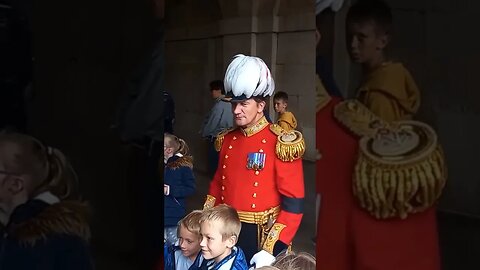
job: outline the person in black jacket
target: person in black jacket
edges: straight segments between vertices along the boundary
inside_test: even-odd
[[[87,219],[88,208],[85,204],[75,199],[76,175],[63,154],[57,149],[45,146],[40,142],[31,136],[15,133],[1,133],[0,138],[0,220],[3,226],[2,231],[3,236],[0,240],[0,270],[21,270],[25,269],[50,270],[89,270],[94,268],[88,246],[90,231]]]

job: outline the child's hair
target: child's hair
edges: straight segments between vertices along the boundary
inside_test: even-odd
[[[393,22],[391,9],[385,1],[381,0],[358,0],[351,6],[347,14],[347,22],[362,23],[372,21],[375,23],[377,31],[383,32],[383,34],[391,35]]]
[[[225,204],[221,204],[203,211],[200,221],[200,223],[206,222],[219,221],[223,222],[223,227],[222,225],[220,233],[222,236],[222,240],[225,241],[228,237],[234,236],[238,239],[241,229],[241,222],[237,211],[233,208]]]
[[[27,186],[29,197],[34,197],[42,192],[49,191],[61,199],[68,199],[77,196],[77,187],[78,183],[76,174],[72,167],[64,155],[60,150],[46,146],[38,140],[31,136],[23,134],[4,131],[0,133],[0,145],[10,145],[12,152],[10,156],[6,156],[5,165],[5,169],[13,174],[24,175],[28,175],[32,180],[31,186]]]
[[[196,235],[199,239],[201,238],[200,231],[200,221],[202,214],[203,211],[199,210],[194,210],[178,222],[177,233],[178,237],[180,233],[180,227],[182,226],[190,232]]]
[[[189,151],[189,150],[188,146],[184,140],[172,134],[166,133],[164,135],[164,142],[168,147],[172,147],[174,149],[174,153],[179,153],[183,155],[187,155]]]
[[[288,103],[288,94],[286,92],[281,91],[277,92],[274,96],[274,100],[282,100],[287,103]]]
[[[222,80],[213,80],[215,81],[211,81],[209,85],[210,86],[210,90],[213,91],[214,89],[217,90],[221,90],[221,93],[225,95],[224,84]]]
[[[301,252],[297,254],[293,252],[284,252],[277,256],[275,261],[271,266],[276,267],[281,270],[316,270],[316,261],[315,257],[310,254],[305,252]]]

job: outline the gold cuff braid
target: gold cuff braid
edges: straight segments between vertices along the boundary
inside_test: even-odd
[[[203,209],[204,210],[211,208],[215,205],[216,198],[215,197],[211,195],[207,195],[207,197],[204,204]]]
[[[279,238],[281,232],[286,226],[286,225],[279,223],[275,223],[270,230],[263,244],[262,249],[270,253],[271,254],[273,254],[274,247],[276,242]]]

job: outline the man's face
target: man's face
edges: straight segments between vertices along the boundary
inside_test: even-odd
[[[221,96],[222,92],[221,93],[221,89],[213,89],[211,90],[212,98],[215,99],[216,99]]]
[[[282,99],[275,99],[274,102],[274,108],[277,113],[283,113],[285,112],[287,107],[287,103]]]
[[[215,221],[205,221],[201,223],[201,227],[200,231],[202,236],[202,240],[200,243],[201,248],[203,257],[208,260],[213,258],[215,262],[218,262],[230,254],[231,250],[235,243],[235,240],[233,236],[224,240],[222,238],[221,229],[224,225],[223,222],[217,220]]]
[[[232,111],[234,115],[234,120],[237,126],[242,127],[247,127],[252,125],[256,123],[262,115],[265,106],[265,102],[258,102],[253,99],[249,99],[241,102],[232,102]]]
[[[388,38],[386,34],[381,34],[377,29],[376,24],[372,21],[365,22],[347,22],[347,41],[348,51],[351,58],[353,62],[360,64],[368,64],[376,60],[376,58],[382,55],[384,49],[387,44]]]
[[[182,225],[180,225],[179,228],[179,233],[178,237],[181,250],[182,254],[186,257],[192,260],[194,260],[201,249],[199,236],[191,232],[186,228]]]

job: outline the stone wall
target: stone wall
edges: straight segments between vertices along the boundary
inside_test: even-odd
[[[401,60],[410,70],[422,92],[422,103],[419,118],[435,127],[445,151],[449,172],[448,182],[440,203],[441,210],[457,212],[464,214],[480,216],[480,177],[477,171],[480,146],[478,139],[480,131],[476,123],[480,123],[480,110],[477,104],[480,99],[480,93],[476,76],[477,66],[480,61],[479,42],[474,33],[474,26],[479,24],[480,2],[474,1],[420,0],[422,1],[386,0],[392,6],[394,18],[394,35],[391,46],[392,58]],[[350,0],[336,16],[335,63],[335,75],[342,90],[352,95],[357,84],[358,69],[350,64],[345,50],[344,35],[344,19]]]
[[[307,141],[307,151],[306,158],[313,159],[315,151],[314,134],[314,105],[315,20],[313,2],[309,0],[266,0],[262,1],[248,0],[212,0],[207,1],[170,1],[166,2],[166,68],[165,85],[175,99],[177,106],[177,117],[176,133],[185,139],[192,147],[197,169],[206,170],[206,142],[201,139],[198,133],[205,115],[212,106],[208,84],[213,79],[223,79],[225,70],[232,57],[239,53],[262,57],[270,68],[276,83],[276,90],[286,91],[290,95],[289,106],[296,116]],[[270,115],[274,116],[273,106],[270,106]]]

